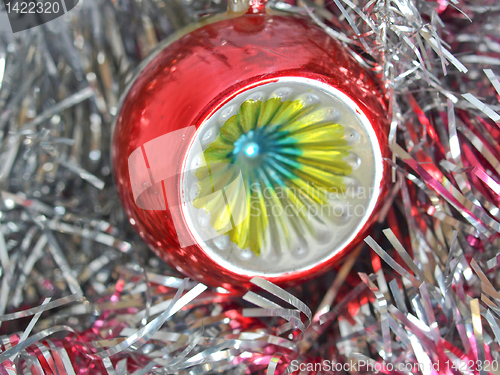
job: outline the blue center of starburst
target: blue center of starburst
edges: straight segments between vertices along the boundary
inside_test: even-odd
[[[259,154],[259,150],[260,148],[258,144],[254,142],[251,142],[247,144],[246,143],[244,151],[245,155],[251,158],[257,157]]]
[[[232,153],[234,157],[238,158],[242,156],[247,159],[257,159],[265,153],[266,149],[266,143],[263,136],[263,132],[256,130],[257,131],[252,130],[241,135],[238,139],[234,144],[234,148]]]

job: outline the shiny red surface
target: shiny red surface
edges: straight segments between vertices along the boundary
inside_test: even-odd
[[[150,140],[172,131],[192,125],[198,128],[205,119],[237,93],[250,86],[258,85],[281,76],[299,76],[317,80],[339,89],[356,101],[375,129],[383,156],[388,156],[387,139],[387,116],[381,88],[375,79],[356,62],[344,47],[307,19],[286,16],[262,14],[248,14],[204,26],[176,40],[163,50],[142,70],[126,95],[117,118],[113,141],[113,164],[118,193],[128,216],[135,220],[135,228],[150,247],[163,259],[178,268],[182,273],[209,285],[221,285],[227,288],[246,286],[250,277],[243,274],[234,274],[216,264],[196,245],[185,248],[179,248],[170,210],[158,211],[147,211],[136,206],[132,195],[128,165],[128,157],[134,150]],[[270,280],[282,284],[304,280],[326,271],[356,244],[352,244],[327,261],[303,272],[288,273]],[[385,193],[389,168],[384,164],[384,182],[381,187],[380,203]],[[357,242],[363,239],[366,232],[375,219],[375,215],[369,221],[357,238]],[[172,157],[166,148],[165,158]]]

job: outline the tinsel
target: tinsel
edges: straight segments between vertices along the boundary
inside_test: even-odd
[[[349,0],[269,2],[269,8],[308,16],[351,49],[354,56],[381,77],[386,86],[391,129],[388,141],[393,153],[393,186],[371,235],[336,268],[322,277],[286,291],[262,279],[254,279],[255,288],[242,296],[188,281],[152,255],[131,228],[116,196],[110,163],[110,138],[120,96],[134,69],[160,41],[186,25],[210,14],[223,12],[227,5],[216,0],[84,0],[66,15],[37,28],[13,34],[6,23],[0,25],[0,182],[1,198],[0,373],[68,374],[225,373],[301,373],[499,374],[500,348],[499,238],[500,228],[500,82],[495,74],[500,64],[500,6],[494,1]]]

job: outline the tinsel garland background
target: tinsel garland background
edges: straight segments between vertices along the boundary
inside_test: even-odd
[[[1,206],[0,373],[71,374],[224,373],[289,373],[301,362],[305,373],[476,373],[491,373],[500,374],[500,296],[499,290],[500,176],[500,84],[494,73],[500,64],[500,6],[494,1],[475,2],[402,0],[272,2],[267,6],[308,16],[349,47],[362,63],[377,71],[387,84],[392,122],[389,143],[394,153],[393,189],[370,236],[339,267],[320,278],[285,292],[257,278],[255,291],[242,297],[187,281],[150,253],[129,225],[116,195],[110,164],[111,129],[121,90],[140,62],[164,38],[189,23],[226,9],[226,3],[214,0],[84,0],[67,15],[35,29],[12,34],[6,24],[0,25],[0,172]],[[326,360],[332,369],[311,366]]]

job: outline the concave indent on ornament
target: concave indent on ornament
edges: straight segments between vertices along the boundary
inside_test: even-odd
[[[271,276],[308,269],[330,258],[350,244],[371,216],[380,192],[382,156],[376,135],[368,119],[353,100],[341,91],[315,80],[295,77],[282,77],[276,80],[244,90],[223,105],[199,127],[184,161],[181,182],[181,214],[194,241],[211,259],[236,273]]]

